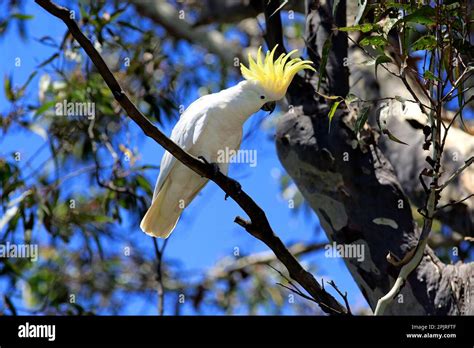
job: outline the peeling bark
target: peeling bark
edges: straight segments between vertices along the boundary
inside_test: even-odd
[[[357,141],[353,129],[356,116],[354,112],[342,108],[335,113],[329,133],[328,111],[329,107],[324,99],[316,97],[314,76],[312,81],[289,91],[289,98],[293,108],[280,119],[277,128],[276,144],[280,161],[293,179],[308,203],[316,213],[330,241],[340,244],[360,244],[364,246],[364,260],[360,262],[355,259],[345,259],[345,263],[372,309],[376,306],[377,300],[388,292],[400,270],[386,260],[390,251],[395,258],[402,259],[406,252],[416,246],[420,230],[413,219],[410,204],[390,160],[379,147],[377,135],[370,127],[363,131],[361,143]],[[446,265],[439,260],[431,249],[427,248],[419,266],[409,277],[401,292],[387,309],[386,314],[408,314],[445,315],[474,314],[473,294],[474,274],[474,263]],[[316,61],[320,61],[323,38],[328,36],[329,21],[333,21],[331,14],[332,5],[330,1],[323,5],[308,1],[306,41],[311,58]],[[338,63],[347,53],[347,47],[335,43],[328,64],[328,83],[324,85],[325,93],[342,96],[344,81],[348,76]],[[342,40],[339,36],[333,40]]]
[[[407,146],[390,141],[386,136],[379,139],[379,144],[383,153],[392,164],[394,168],[400,183],[411,202],[419,209],[424,203],[424,192],[418,177],[426,163],[425,159],[430,152],[422,149],[424,138],[421,128],[427,124],[427,118],[416,104],[408,102],[404,105],[397,101],[392,101],[390,108],[390,115],[387,125],[391,132],[409,145]],[[399,96],[408,100],[412,98],[401,81],[381,68],[378,69],[378,81],[375,77],[374,68],[360,63],[368,59],[362,55],[358,48],[352,47],[349,53],[349,59],[351,70],[351,92],[365,100]],[[462,165],[464,161],[474,154],[474,136],[458,128],[451,128],[448,134],[442,161],[443,173],[442,180],[448,179],[449,175]],[[441,210],[436,217],[445,224],[465,236],[474,236],[474,198],[451,207]],[[474,167],[472,166],[459,175],[458,180],[444,190],[440,202],[440,206],[462,199],[474,191]],[[372,126],[376,127],[375,113],[368,121]],[[452,117],[453,112],[446,112],[446,118]],[[398,69],[393,65],[387,65],[391,70]],[[375,104],[374,110],[378,108]]]

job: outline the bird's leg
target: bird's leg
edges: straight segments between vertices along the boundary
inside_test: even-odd
[[[198,159],[202,160],[206,165],[210,166],[212,171],[213,175],[217,175],[220,171],[219,165],[218,164],[213,162],[211,163],[207,161],[207,159],[202,156],[198,156]],[[230,189],[232,192],[239,193],[241,192],[241,184],[237,181],[229,177],[226,178],[229,182]],[[226,201],[229,196],[227,192],[225,195],[225,199]]]
[[[214,176],[218,174],[220,171],[220,169],[217,163],[211,162],[213,163],[208,162],[206,158],[202,156],[198,156],[198,160],[199,159],[205,163],[205,164],[211,168],[212,173]]]
[[[230,181],[231,190],[237,193],[240,193],[241,191],[241,184],[237,181],[229,177],[228,176],[229,183]],[[227,192],[225,195],[225,199],[226,201],[229,196],[229,195]]]

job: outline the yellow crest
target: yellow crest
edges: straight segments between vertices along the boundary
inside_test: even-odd
[[[309,60],[302,60],[299,58],[288,59],[299,50],[294,50],[286,54],[281,54],[274,62],[274,54],[278,45],[276,45],[271,52],[268,50],[265,57],[262,61],[262,47],[260,46],[257,54],[256,61],[249,55],[249,69],[242,64],[240,64],[243,77],[247,80],[252,80],[257,82],[267,91],[273,95],[278,99],[280,99],[285,95],[286,91],[294,76],[300,71],[306,69],[317,71],[309,64],[313,64],[313,62]]]

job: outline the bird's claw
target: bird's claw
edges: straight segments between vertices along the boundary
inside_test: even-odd
[[[210,163],[206,158],[202,156],[198,156],[198,158],[211,168],[213,175],[217,175],[220,171],[220,169],[217,163]],[[233,179],[229,178],[227,179],[230,181],[231,191],[231,192],[240,193],[241,191],[241,184],[237,181]],[[229,196],[227,192],[225,195],[225,199],[226,201]]]
[[[198,159],[202,160],[205,164],[211,168],[212,173],[214,176],[218,174],[220,170],[220,169],[217,163],[211,162],[213,163],[208,162],[207,159],[202,156],[198,156]]]
[[[233,179],[229,178],[230,181],[232,186],[233,186],[231,190],[237,192],[235,193],[240,193],[242,188],[240,183],[237,181]],[[225,195],[225,199],[226,201],[229,196],[229,195],[227,192]]]

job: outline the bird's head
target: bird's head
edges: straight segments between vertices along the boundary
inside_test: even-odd
[[[264,58],[262,58],[262,49],[260,46],[257,53],[256,62],[249,53],[249,68],[241,64],[241,71],[244,78],[249,81],[255,83],[260,95],[258,96],[262,102],[262,110],[269,111],[273,111],[276,102],[284,97],[289,85],[296,74],[305,69],[316,71],[311,65],[314,62],[307,60],[302,60],[299,58],[289,58],[299,50],[294,50],[288,53],[283,53],[274,61],[274,54],[278,45],[276,45],[272,50],[267,52]]]

